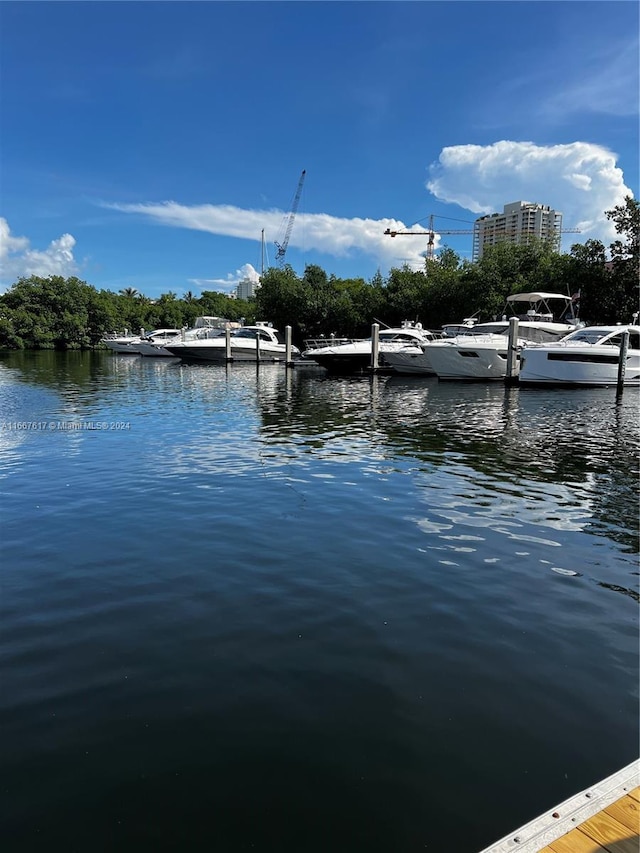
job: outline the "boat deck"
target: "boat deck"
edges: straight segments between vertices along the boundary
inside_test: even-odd
[[[581,792],[485,849],[480,853],[640,853],[640,760],[636,761],[594,786]]]

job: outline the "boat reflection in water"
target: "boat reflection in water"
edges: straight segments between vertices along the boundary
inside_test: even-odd
[[[279,376],[272,394],[259,395],[263,439],[287,449],[287,464],[302,453],[306,434],[315,459],[354,461],[412,459],[430,476],[455,471],[473,490],[482,486],[485,502],[499,507],[509,493],[520,501],[529,489],[541,507],[555,492],[550,485],[559,487],[549,517],[580,519],[580,526],[594,530],[610,525],[626,545],[634,545],[637,525],[637,487],[629,467],[640,452],[638,394],[632,389],[616,402],[615,389],[529,389],[492,384],[454,384],[408,377],[330,378],[309,377],[302,372],[292,377]],[[294,449],[287,442],[287,437],[295,438]],[[571,506],[577,495],[578,506]]]

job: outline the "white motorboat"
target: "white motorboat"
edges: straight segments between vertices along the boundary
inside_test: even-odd
[[[166,348],[166,344],[186,340],[214,338],[224,335],[227,328],[235,329],[240,328],[240,324],[215,316],[202,316],[195,319],[194,326],[188,329],[177,329],[161,330],[154,332],[142,339],[140,343],[132,344],[142,356],[146,356],[175,358],[176,356]]]
[[[625,368],[624,385],[640,386],[640,326],[634,325],[584,327],[568,335],[559,341],[550,343],[526,345],[521,352],[519,380],[520,384],[556,385],[605,386],[617,384],[620,358],[620,350],[625,330],[630,333]]]
[[[488,380],[505,378],[507,365],[509,327],[503,330],[493,330],[494,324],[479,324],[472,334],[456,336],[450,339],[443,339],[427,346],[423,358],[430,368],[430,372],[434,373],[441,379],[479,379]],[[522,346],[524,340],[518,339],[518,347]]]
[[[129,345],[130,350],[145,356],[167,356],[171,354],[164,348],[166,344],[179,339],[181,334],[181,329],[157,329],[139,338],[139,341],[132,341]]]
[[[436,375],[429,357],[429,347],[436,340],[443,338],[449,339],[460,335],[469,333],[477,324],[477,318],[473,316],[463,319],[462,323],[453,323],[444,325],[440,333],[434,334],[426,341],[418,341],[412,342],[392,352],[386,352],[383,357],[386,364],[396,373],[407,375]]]
[[[493,322],[479,323],[451,338],[443,338],[425,347],[424,359],[440,379],[491,380],[504,379],[506,375],[510,325],[509,315],[518,319],[516,363],[518,362],[520,350],[528,341],[541,343],[558,340],[579,327],[579,321],[573,316],[571,297],[560,294],[542,292],[517,293],[509,297],[502,319]]]
[[[305,342],[307,347],[303,353],[303,358],[314,361],[332,373],[348,374],[364,372],[371,368],[373,342],[371,337],[366,339],[333,342],[323,339]],[[407,321],[400,327],[379,330],[379,365],[388,366],[388,355],[410,344],[421,344],[434,339],[435,335],[431,332],[422,328],[421,323],[414,324]]]
[[[286,357],[286,345],[283,335],[267,323],[258,323],[231,331],[230,340],[230,360],[256,362],[258,358],[262,361],[284,361]],[[171,344],[166,347],[173,355],[188,360],[223,362],[227,360],[226,334],[215,337],[184,339]],[[300,350],[296,347],[291,346],[291,356],[300,356]]]
[[[136,349],[132,348],[131,344],[138,344],[146,333],[143,328],[138,335],[133,335],[126,328],[123,336],[115,332],[104,336],[101,341],[106,346],[113,351],[117,353],[139,355]]]

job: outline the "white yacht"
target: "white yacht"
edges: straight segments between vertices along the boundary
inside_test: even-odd
[[[124,335],[120,335],[116,332],[106,335],[102,338],[101,342],[111,350],[117,353],[130,354],[138,355],[137,349],[132,348],[131,344],[138,344],[142,339],[145,334],[144,329],[141,329],[139,335],[133,335],[125,328]]]
[[[518,318],[517,360],[521,349],[528,341],[541,343],[558,340],[579,327],[579,321],[572,315],[572,298],[561,294],[540,292],[514,294],[508,297],[505,312],[501,320],[485,323],[478,323],[461,334],[434,342],[425,347],[425,358],[432,372],[442,379],[493,380],[505,379],[506,374],[510,324],[509,316]]]
[[[254,325],[244,326],[231,332],[230,341],[230,357],[232,361],[241,361],[256,362],[258,358],[262,361],[284,361],[286,357],[286,345],[283,335],[267,323],[259,323]],[[169,344],[167,348],[173,356],[178,356],[185,360],[223,362],[227,360],[226,334],[222,334],[217,337],[185,339]],[[300,356],[300,351],[297,347],[291,346],[291,356]]]
[[[625,331],[629,331],[629,338],[624,379],[624,385],[640,386],[640,326],[634,325],[584,327],[568,335],[559,341],[550,343],[525,345],[521,353],[519,380],[520,384],[553,385],[606,386],[617,384],[620,358],[620,349]]]
[[[443,338],[447,339],[469,333],[477,323],[477,317],[464,318],[461,323],[453,323],[444,325],[440,333],[434,333],[427,341],[414,341],[394,351],[384,353],[383,360],[395,373],[406,375],[436,375],[429,357],[429,347],[436,340]]]
[[[130,350],[139,354],[148,356],[171,355],[164,348],[167,343],[180,339],[181,329],[157,329],[142,336],[136,341],[132,341],[129,345]]]
[[[345,340],[334,342],[324,339],[305,342],[307,347],[303,353],[303,358],[314,361],[332,373],[346,374],[364,372],[371,368],[372,350],[372,338],[356,340]],[[388,355],[410,344],[421,344],[434,339],[435,335],[431,332],[422,328],[420,323],[414,324],[407,321],[400,327],[381,329],[379,333],[379,362],[381,366],[388,366]]]
[[[186,340],[213,338],[223,336],[227,328],[236,329],[241,327],[239,323],[215,316],[202,316],[195,319],[194,326],[190,328],[162,330],[154,332],[142,339],[140,343],[133,344],[141,355],[146,356],[176,358],[174,354],[167,349],[166,344]]]

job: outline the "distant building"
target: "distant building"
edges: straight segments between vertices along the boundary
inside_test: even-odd
[[[235,294],[237,299],[247,299],[255,296],[257,288],[259,287],[259,281],[257,281],[246,278],[238,283]]]
[[[486,247],[505,241],[516,244],[525,244],[533,238],[551,241],[559,250],[562,226],[562,213],[554,210],[548,206],[530,202],[518,201],[504,206],[503,212],[486,215],[474,220],[473,261],[480,260]]]

